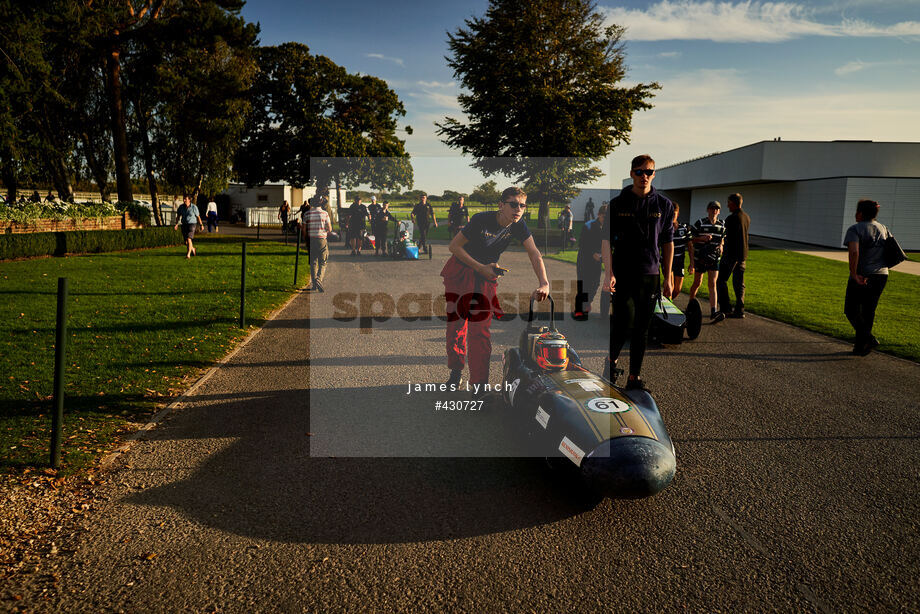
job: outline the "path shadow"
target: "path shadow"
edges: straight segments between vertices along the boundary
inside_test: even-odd
[[[584,512],[592,504],[566,498],[546,475],[536,459],[500,458],[315,458],[310,456],[310,414],[301,391],[277,391],[234,398],[205,397],[202,404],[184,411],[155,431],[154,438],[233,438],[233,443],[213,454],[189,477],[127,496],[125,502],[142,505],[173,507],[203,525],[244,536],[296,543],[400,543],[471,537],[551,523]],[[144,479],[163,474],[138,467],[123,470],[130,481],[133,472]]]

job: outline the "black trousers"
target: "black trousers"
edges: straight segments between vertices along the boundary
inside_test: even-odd
[[[588,255],[589,262],[578,260],[576,265],[577,287],[577,291],[575,299],[574,312],[584,311],[586,307],[590,308],[598,289],[600,285],[600,276],[602,272],[601,263],[595,261]]]
[[[860,285],[853,278],[849,279],[845,295],[844,312],[855,331],[856,337],[855,341],[856,345],[862,345],[873,339],[872,330],[874,323],[876,309],[880,298],[888,279],[888,275],[868,275],[866,285]]]
[[[388,229],[386,223],[373,226],[375,238],[375,243],[376,249],[381,249],[385,254],[387,251],[387,241]]]
[[[719,310],[726,314],[730,313],[733,309],[728,291],[727,278],[731,277],[736,299],[734,308],[735,312],[740,313],[744,312],[744,303],[745,289],[744,278],[746,262],[730,256],[723,255],[719,267],[719,275],[716,283],[718,298]]]
[[[427,236],[429,231],[430,225],[418,225],[419,235],[419,239],[418,246],[421,253],[427,245]]]
[[[610,359],[616,362],[627,339],[630,341],[630,360],[629,373],[639,377],[647,345],[648,334],[659,283],[659,275],[621,275],[616,278],[611,336]]]

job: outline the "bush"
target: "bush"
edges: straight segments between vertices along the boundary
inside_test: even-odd
[[[133,219],[143,226],[149,226],[152,218],[152,210],[138,201],[128,202],[123,202],[119,201],[116,205],[116,209],[121,212],[126,212]]]
[[[0,235],[0,260],[46,256],[62,256],[66,254],[97,253],[183,244],[182,236],[171,227],[156,227],[143,229],[78,231],[13,234]]]

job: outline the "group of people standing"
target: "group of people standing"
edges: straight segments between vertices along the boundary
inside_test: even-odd
[[[357,197],[349,208],[345,211],[340,213],[340,225],[345,234],[347,243],[352,247],[351,255],[356,257],[361,255],[367,230],[367,223],[371,223],[371,231],[375,238],[375,256],[385,256],[387,252],[388,223],[397,219],[390,213],[388,200],[379,205],[376,196],[372,196],[370,205],[363,205],[362,198]]]

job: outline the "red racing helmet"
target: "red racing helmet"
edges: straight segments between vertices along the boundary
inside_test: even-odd
[[[534,356],[536,364],[543,370],[560,370],[565,368],[568,362],[567,351],[568,344],[565,336],[555,330],[551,330],[542,334],[535,340],[534,349]]]

